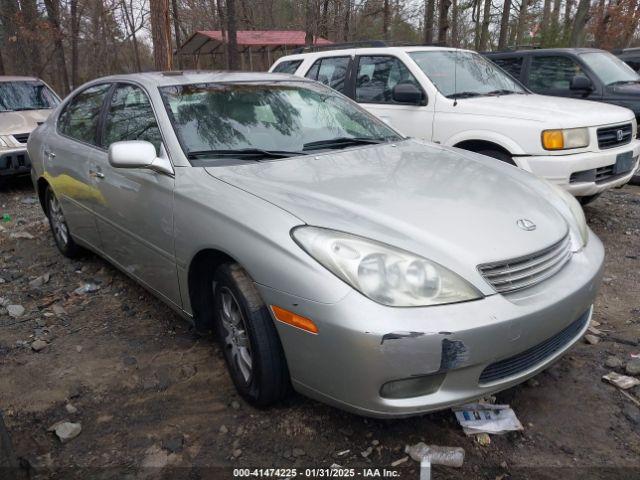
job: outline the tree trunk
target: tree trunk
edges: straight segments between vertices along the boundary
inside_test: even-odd
[[[507,47],[507,43],[508,35],[511,6],[511,0],[505,0],[502,13],[500,27],[498,46],[498,50],[503,50]]]
[[[563,37],[565,43],[568,43],[570,36],[571,32],[572,20],[572,13],[574,2],[574,0],[566,0],[564,13],[563,30],[563,34],[562,39]]]
[[[451,42],[450,42],[452,46],[458,48],[459,46],[459,11],[458,0],[452,0],[452,10],[451,33]]]
[[[350,35],[350,22],[351,16],[352,0],[345,0],[345,11],[344,15],[343,34],[343,41],[348,42]]]
[[[79,83],[79,55],[78,51],[79,31],[79,24],[80,20],[77,7],[78,0],[70,0],[71,42],[71,77],[72,89],[76,88]]]
[[[172,11],[174,30],[175,42],[176,46],[176,50],[179,51],[182,44],[180,27],[179,12],[177,0],[172,0]],[[182,70],[182,56],[178,52],[177,59],[178,68]]]
[[[487,50],[487,46],[489,39],[490,12],[491,6],[491,0],[485,0],[480,39],[479,46],[479,50],[482,51]]]
[[[329,27],[328,23],[328,12],[329,0],[324,0],[322,6],[321,20],[320,23],[319,36],[324,38],[328,38],[328,31]]]
[[[589,19],[590,0],[580,0],[577,9],[570,38],[570,45],[574,47],[581,46],[584,38],[583,32]]]
[[[450,26],[449,23],[449,9],[451,5],[451,0],[440,0],[439,16],[439,20],[438,43],[441,45],[447,45],[447,34]]]
[[[435,0],[425,0],[425,9],[424,42],[428,45],[433,43],[434,33],[434,24],[435,4]]]
[[[157,71],[167,71],[173,69],[172,60],[172,55],[169,12],[169,4],[168,0],[150,0],[150,13],[152,37],[154,60],[154,66]]]
[[[239,56],[237,40],[237,25],[235,5],[235,0],[226,0],[227,49],[228,68],[231,70],[239,70]]]
[[[314,14],[316,9],[314,7],[315,0],[305,0],[305,45],[313,45],[314,41],[315,31],[314,27],[316,19]]]
[[[389,40],[390,30],[390,5],[389,0],[383,0],[383,29],[382,27],[383,33],[382,31],[384,40]]]
[[[28,70],[33,76],[41,76],[43,63],[41,60],[40,49],[40,45],[37,34],[39,29],[38,25],[39,17],[36,0],[20,0],[21,9],[20,14],[23,20],[23,24],[18,31],[18,46],[23,57],[25,64],[21,65],[22,69]]]
[[[55,55],[57,58],[57,72],[59,76],[59,86],[60,90],[63,94],[67,94],[69,91],[69,80],[64,52],[63,39],[63,35],[60,26],[60,18],[59,20],[60,7],[59,0],[44,0],[45,7],[47,11],[47,15],[49,20],[54,37]]]
[[[519,12],[517,27],[516,40],[516,46],[523,46],[527,25],[527,14],[528,0],[521,0],[521,4]]]

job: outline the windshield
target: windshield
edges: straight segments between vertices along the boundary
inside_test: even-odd
[[[40,82],[36,81],[11,81],[7,82],[0,82],[0,111],[15,111],[30,110],[51,109],[55,107],[59,102],[56,96],[47,86]]]
[[[422,51],[408,53],[411,57],[444,96],[451,98],[456,97],[460,98],[489,95],[501,95],[519,93],[528,93],[521,85],[497,66],[480,55],[472,52],[448,50],[440,51]]]
[[[259,153],[284,156],[308,153],[312,150],[329,149],[401,139],[394,131],[347,99],[323,86],[299,82],[269,83],[239,83],[217,84],[212,83],[161,87],[160,91],[187,158],[218,158],[227,151],[235,156],[250,155],[254,158]]]
[[[610,85],[620,83],[632,83],[640,81],[640,76],[630,67],[626,63],[615,56],[607,52],[590,52],[581,54],[581,58],[584,62],[599,78],[605,85]]]

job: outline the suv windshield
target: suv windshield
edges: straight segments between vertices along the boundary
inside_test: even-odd
[[[323,86],[298,82],[271,83],[209,83],[161,87],[160,92],[186,155],[191,160],[201,160],[225,158],[236,158],[256,160],[263,158],[280,158],[306,154],[314,151],[400,140],[400,136],[382,122],[369,114],[347,99]]]
[[[605,85],[640,82],[640,76],[630,67],[623,61],[608,52],[591,52],[581,54],[581,58],[591,69]]]
[[[0,112],[30,110],[51,109],[55,107],[59,102],[54,93],[44,84],[37,81],[10,81],[6,82],[0,82]]]
[[[409,53],[410,56],[434,84],[439,91],[448,98],[461,98],[479,96],[528,93],[521,85],[497,66],[480,55],[472,52],[449,50],[423,51]]]

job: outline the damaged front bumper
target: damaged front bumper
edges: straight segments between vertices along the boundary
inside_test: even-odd
[[[576,254],[560,272],[537,286],[506,295],[494,294],[480,300],[456,304],[417,308],[396,308],[380,305],[353,291],[336,304],[325,304],[311,301],[258,285],[265,302],[291,310],[314,321],[320,331],[315,335],[288,325],[275,321],[285,352],[294,388],[301,393],[346,410],[371,417],[398,417],[415,415],[452,406],[516,385],[546,368],[582,337],[588,326],[594,300],[601,279],[604,251],[600,240],[591,233],[588,246]],[[412,389],[418,393],[422,388],[427,393],[406,396]],[[399,385],[398,390],[387,385]]]
[[[5,176],[9,176],[27,174],[31,171],[31,162],[26,147],[19,147],[17,148],[0,148],[0,177]]]

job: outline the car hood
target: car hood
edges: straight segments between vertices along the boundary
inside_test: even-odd
[[[0,112],[0,135],[7,135],[29,133],[46,120],[52,111],[51,109],[44,109],[40,110],[29,110],[10,112]]]
[[[380,241],[413,252],[440,263],[460,273],[479,264],[522,256],[547,247],[560,240],[568,231],[567,223],[557,209],[534,187],[542,183],[532,175],[488,157],[423,143],[415,140],[406,140],[399,143],[337,151],[324,154],[233,166],[207,167],[207,172],[214,177],[249,192],[295,215],[302,223],[344,231]],[[524,231],[515,224],[521,218],[529,219],[538,226],[534,231]]]
[[[533,94],[514,94],[508,95],[485,97],[475,97],[464,99],[459,99],[455,108],[458,113],[510,118],[543,122],[551,128],[564,128],[583,127],[603,125],[625,121],[633,118],[633,113],[619,106],[584,100]]]

